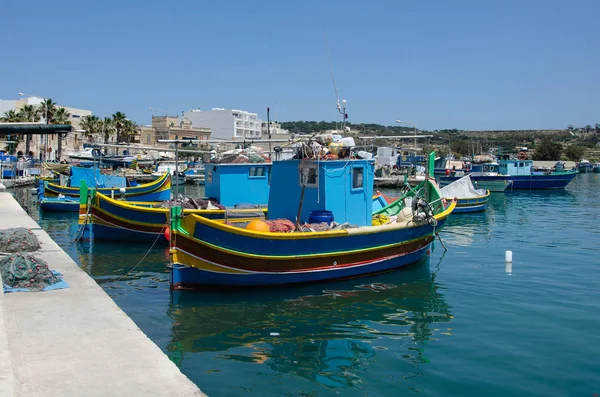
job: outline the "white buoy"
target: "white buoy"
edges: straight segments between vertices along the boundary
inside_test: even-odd
[[[508,250],[506,251],[505,252],[505,262],[510,263],[512,263],[513,254],[512,251]]]
[[[509,274],[509,275],[512,274],[512,262],[506,262],[505,265],[505,272]]]

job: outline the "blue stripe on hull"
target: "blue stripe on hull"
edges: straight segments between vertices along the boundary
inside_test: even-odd
[[[361,234],[323,238],[317,236],[307,239],[286,239],[278,240],[264,239],[246,236],[226,231],[197,222],[194,231],[194,237],[202,241],[221,247],[250,254],[265,255],[300,255],[317,253],[340,252],[385,245],[394,244],[400,241],[409,241],[419,239],[427,235],[431,235],[435,229],[427,224],[414,227],[384,231],[375,235],[369,234]],[[447,218],[439,221],[436,229],[441,229]]]
[[[513,184],[507,189],[561,189],[566,187],[569,183],[577,174],[575,173],[569,173],[571,174],[557,175],[543,175],[521,176],[512,176]]]
[[[483,203],[485,204],[478,205],[459,207],[458,206],[453,210],[453,214],[458,213],[459,213],[480,212],[485,210],[487,206],[487,203]]]
[[[42,211],[55,212],[78,212],[80,208],[80,204],[76,202],[74,203],[47,202],[40,202],[40,208]]]
[[[278,273],[265,273],[237,274],[206,271],[182,265],[176,264],[170,269],[171,285],[173,289],[190,289],[205,286],[229,286],[250,287],[315,282],[343,278],[355,277],[389,270],[406,266],[419,260],[427,255],[431,244],[409,254],[408,254],[367,264],[328,270]]]

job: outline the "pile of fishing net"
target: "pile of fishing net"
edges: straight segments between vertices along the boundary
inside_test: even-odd
[[[29,229],[21,227],[19,228],[13,228],[0,230],[0,252],[9,253],[24,251],[29,252],[38,250],[40,246],[38,239]]]
[[[251,146],[250,148],[242,149],[235,149],[227,151],[222,153],[219,158],[213,159],[213,163],[220,163],[224,164],[233,163],[261,163],[270,162],[270,158],[267,154],[263,153],[263,150],[259,147]]]
[[[295,227],[294,223],[287,219],[281,218],[282,219],[267,220],[266,222],[270,228],[270,232],[292,232],[295,228]]]
[[[222,210],[226,208],[212,199],[190,198],[184,197],[180,195],[178,200],[173,200],[165,201],[160,203],[155,206],[157,208],[169,208],[175,206],[180,206],[184,209],[199,209],[203,210],[210,209],[218,209]]]
[[[299,231],[302,232],[330,231],[337,230],[344,230],[359,227],[355,225],[352,225],[347,222],[340,224],[334,221],[330,223],[325,222],[317,223],[311,223],[313,224],[306,223],[302,225],[299,225]]]
[[[2,276],[3,285],[13,288],[23,288],[32,291],[40,291],[49,286],[57,283],[61,281],[48,267],[46,262],[31,255],[27,254],[10,254],[12,255],[0,256],[0,272]]]

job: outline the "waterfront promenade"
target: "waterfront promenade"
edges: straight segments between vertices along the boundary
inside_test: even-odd
[[[0,228],[25,227],[31,229],[40,241],[42,247],[35,255],[46,261],[51,269],[61,272],[70,288],[45,292],[0,294],[0,393],[1,397],[24,396],[62,397],[75,396],[205,396],[136,325],[112,300],[26,213],[9,193],[0,193]]]

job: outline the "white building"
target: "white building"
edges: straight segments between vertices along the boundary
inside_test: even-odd
[[[261,139],[261,121],[256,113],[252,113],[242,110],[218,108],[214,108],[210,111],[196,110],[192,110],[184,113],[184,117],[188,119],[194,126],[211,128],[211,138],[216,139],[231,140],[243,140],[244,138]]]
[[[289,130],[281,128],[281,124],[275,121],[269,121],[271,122],[263,121],[261,127],[262,131],[262,135],[266,137],[269,133],[269,131],[271,135],[278,135],[289,134]],[[270,129],[269,127],[270,124]]]

